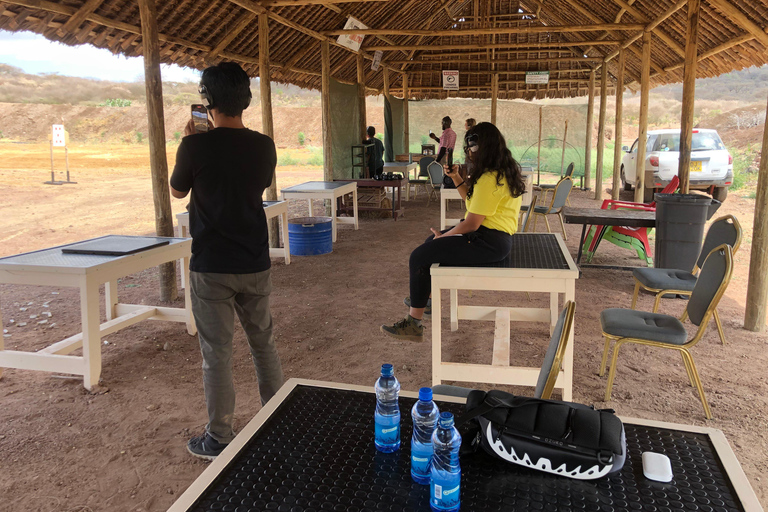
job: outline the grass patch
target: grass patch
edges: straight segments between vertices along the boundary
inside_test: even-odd
[[[296,166],[319,167],[323,167],[323,153],[322,148],[314,147],[306,147],[298,149],[281,148],[277,150],[278,158],[277,166]]]

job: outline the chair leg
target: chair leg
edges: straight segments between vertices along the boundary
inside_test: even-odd
[[[564,241],[567,241],[567,234],[565,229],[562,211],[562,208],[561,211],[557,214],[560,221],[563,234]]]
[[[640,287],[640,282],[636,280],[636,284],[634,290],[631,306],[631,309],[635,310],[637,300],[638,298]]]
[[[598,373],[599,376],[602,377],[604,376],[610,345],[611,338],[605,337],[605,342],[603,354],[600,369]]]
[[[613,354],[609,371],[609,375],[608,380],[604,401],[610,401],[611,397],[611,393],[616,371],[618,354],[619,349],[624,342],[623,340],[619,340],[615,343]]]
[[[528,300],[530,303],[532,300],[532,299],[529,292],[525,292]]]
[[[711,420],[713,417],[711,411],[705,396],[703,387],[694,362],[692,355],[687,350],[683,349],[681,351],[688,360],[696,387],[699,394],[700,399],[704,409],[706,418]]]
[[[549,233],[551,233],[551,230],[550,225],[548,221],[547,215],[544,215],[545,224],[546,224],[548,234]]]
[[[726,345],[726,341],[723,329],[719,315],[717,309],[715,309],[713,314],[716,325],[721,341],[722,345]]]
[[[659,308],[660,302],[661,299],[664,294],[664,290],[656,294],[652,311],[653,313],[657,313]]]
[[[537,227],[538,217],[540,215],[535,212],[532,212],[532,215],[534,215],[533,221],[534,220],[533,228],[533,232],[535,232],[537,231]]]
[[[691,387],[695,387],[695,384],[689,362],[688,361],[684,355],[682,355],[682,358]]]

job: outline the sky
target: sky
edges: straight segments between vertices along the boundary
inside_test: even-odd
[[[89,45],[69,46],[49,41],[40,35],[29,32],[11,32],[0,30],[0,63],[15,66],[30,74],[55,73],[62,75],[116,81],[143,81],[144,71],[143,58],[129,58],[115,55],[105,49],[99,49]],[[161,66],[162,81],[183,82],[187,81],[198,82],[200,71],[171,64]]]

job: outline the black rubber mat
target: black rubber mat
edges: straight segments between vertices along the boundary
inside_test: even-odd
[[[402,448],[394,454],[381,454],[374,449],[373,430],[374,394],[299,386],[190,509],[194,511],[230,511],[237,512],[271,510],[291,512],[324,511],[429,511],[429,487],[412,483],[409,466],[411,427],[410,410],[416,399],[400,398]],[[618,475],[593,481],[578,481],[534,471],[497,460],[483,452],[462,458],[461,511],[654,511],[658,512],[691,511],[721,512],[743,510],[707,435],[630,425],[626,425],[629,459]],[[667,454],[672,462],[674,480],[668,484],[649,481],[642,475],[641,454],[644,450]],[[438,402],[441,409],[461,414],[464,406]]]
[[[554,234],[517,233],[513,237],[513,243],[511,252],[508,260],[510,268],[549,269],[568,269],[568,263],[562,252]]]

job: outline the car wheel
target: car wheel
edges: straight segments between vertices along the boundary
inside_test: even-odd
[[[633,189],[632,188],[631,184],[627,183],[624,166],[621,166],[620,173],[620,177],[622,186],[625,191],[630,191]]]
[[[726,187],[716,187],[713,192],[713,198],[717,200],[717,201],[724,202],[727,197],[728,192],[728,188]]]

